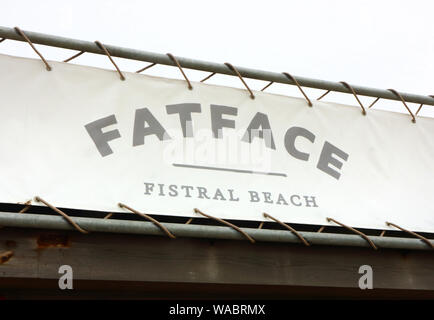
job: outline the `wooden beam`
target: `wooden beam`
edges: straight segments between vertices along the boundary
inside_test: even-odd
[[[373,250],[369,248],[358,248],[291,245],[274,243],[252,243],[226,240],[176,239],[148,236],[109,234],[92,234],[84,235],[77,232],[57,232],[42,230],[3,228],[0,233],[0,252],[12,251],[13,255],[8,261],[0,265],[0,289],[7,279],[47,280],[57,290],[58,270],[61,265],[71,265],[74,273],[74,281],[154,283],[166,284],[181,283],[195,285],[265,286],[352,289],[358,290],[358,281],[361,276],[358,272],[360,265],[370,265],[373,269],[373,283],[376,290],[434,291],[434,255],[429,251]]]

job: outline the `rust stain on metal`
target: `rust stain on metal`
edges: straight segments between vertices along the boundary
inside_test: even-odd
[[[10,260],[14,253],[12,252],[14,251],[7,251],[0,254],[0,264],[3,264]]]
[[[68,236],[64,234],[52,233],[48,234],[42,234],[38,236],[37,241],[37,245],[38,249],[53,248],[61,248],[70,247],[70,241]]]

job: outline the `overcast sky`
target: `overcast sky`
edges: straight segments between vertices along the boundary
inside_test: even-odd
[[[345,81],[354,84],[420,94],[434,94],[434,21],[433,16],[434,2],[429,0],[393,1],[366,0],[362,1],[317,1],[313,0],[293,1],[268,0],[264,1],[203,1],[186,0],[180,1],[145,1],[119,0],[91,1],[87,0],[61,1],[30,1],[2,0],[0,14],[0,25],[8,27],[18,26],[22,29],[91,41],[98,40],[104,43],[161,53],[170,52],[174,55],[216,62],[230,62],[235,65],[279,72],[285,71],[295,75],[334,81]],[[27,44],[14,41],[6,41],[0,44],[0,53],[32,57],[36,56]],[[73,61],[77,63],[107,68],[113,68],[105,56],[86,54]],[[68,50],[38,46],[48,60],[62,60],[75,53]],[[148,74],[180,78],[179,72],[174,67],[158,66],[145,72]],[[301,96],[293,86],[273,85],[266,91],[297,96]],[[124,71],[136,71],[147,64],[142,62],[116,59]],[[331,101],[356,104],[353,96],[332,92],[324,101]],[[241,87],[239,80],[229,76],[219,75],[208,82]],[[376,107],[405,112],[404,106],[400,103],[381,100]],[[187,70],[188,75],[193,82],[202,79],[207,73]],[[267,83],[247,79],[253,89],[260,89]],[[434,107],[426,105],[420,114],[434,116]],[[323,92],[307,88],[306,93],[316,99]],[[364,97],[361,101],[368,105],[374,98]],[[409,104],[414,112],[419,105]]]

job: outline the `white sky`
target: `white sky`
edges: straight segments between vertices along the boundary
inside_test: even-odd
[[[22,29],[90,41],[99,40],[104,43],[160,53],[170,52],[174,55],[216,62],[230,62],[235,65],[279,72],[285,71],[296,75],[334,81],[345,81],[354,84],[420,94],[434,94],[434,20],[433,16],[434,2],[429,0],[393,1],[368,0],[362,1],[280,1],[276,0],[258,1],[203,1],[186,0],[180,1],[135,1],[129,0],[91,1],[87,0],[61,1],[57,0],[31,1],[1,0],[0,25],[7,27],[18,26]],[[6,41],[0,44],[0,53],[31,57],[37,57],[27,44],[14,41]],[[113,69],[107,57],[89,54],[84,54],[73,62]],[[73,51],[49,47],[37,46],[48,60],[62,60],[72,55]],[[179,71],[172,67],[157,66],[144,73],[179,78]],[[402,103],[380,99],[375,108],[406,112]],[[301,96],[295,87],[275,84],[266,91],[297,96]],[[146,63],[115,58],[122,70],[134,71],[143,67]],[[237,78],[219,75],[208,82],[232,86],[243,87]],[[354,96],[338,93],[331,93],[323,100],[355,104]],[[208,74],[187,69],[187,74],[192,81],[198,81]],[[253,89],[261,89],[267,82],[246,79]],[[434,106],[425,106],[419,115],[434,116]],[[323,91],[306,89],[307,94],[313,99],[317,98]],[[362,97],[362,101],[367,107],[374,98]],[[409,104],[414,113],[419,105]]]

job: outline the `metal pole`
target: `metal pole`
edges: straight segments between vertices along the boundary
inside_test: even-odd
[[[27,31],[25,33],[33,43],[38,44],[106,55],[94,42],[78,40],[62,37]],[[108,45],[104,44],[112,56],[135,60],[143,61],[165,65],[173,65],[173,61],[165,54],[161,54],[138,50]],[[224,63],[216,63],[179,57],[176,57],[183,68],[185,68],[230,75],[234,74]],[[242,77],[260,80],[271,81],[278,83],[296,85],[293,81],[284,75],[280,73],[271,72],[240,67],[236,66]],[[341,83],[295,76],[301,86],[334,91],[346,93],[350,93],[346,87]],[[393,93],[387,90],[352,85],[355,92],[360,95],[375,97],[392,100],[400,100]],[[400,92],[403,98],[408,102],[434,106],[434,97],[413,94]],[[0,26],[0,38],[11,39],[21,41],[25,41],[14,29]]]
[[[123,220],[112,220],[92,218],[71,217],[74,221],[87,231],[94,232],[103,232],[125,234],[137,234],[159,236],[168,236],[159,228],[150,222]],[[76,230],[66,220],[59,216],[44,215],[36,214],[21,214],[6,212],[0,212],[0,225],[10,227],[36,228],[41,229]],[[227,227],[184,224],[168,223],[163,224],[178,237],[187,237],[211,239],[246,240],[246,238],[234,229]],[[333,234],[309,232],[299,232],[312,245],[346,246],[363,247],[370,247],[366,240],[357,235]],[[291,232],[284,230],[271,230],[263,229],[241,228],[256,240],[260,242],[300,243],[300,240]],[[431,248],[419,239],[396,238],[388,237],[370,236],[370,238],[379,248],[421,250],[430,250]]]

